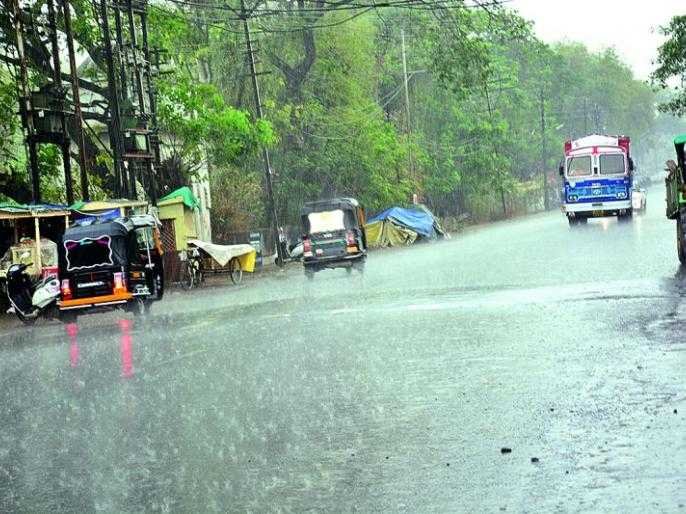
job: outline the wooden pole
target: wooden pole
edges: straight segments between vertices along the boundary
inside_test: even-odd
[[[40,225],[39,218],[36,216],[34,219],[35,236],[36,244],[36,263],[35,263],[38,274],[40,276],[42,272],[42,258],[41,254],[40,233]]]

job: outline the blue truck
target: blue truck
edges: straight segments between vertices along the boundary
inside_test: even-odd
[[[568,219],[570,227],[585,224],[589,218],[599,217],[616,216],[620,222],[631,221],[633,212],[632,203],[632,194],[634,165],[630,152],[630,138],[626,136],[610,136],[593,134],[578,139],[566,141],[564,149],[565,156],[560,165],[559,171],[564,183],[563,195],[561,209]]]

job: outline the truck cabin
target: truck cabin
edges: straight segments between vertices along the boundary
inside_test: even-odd
[[[633,163],[630,157],[628,157],[622,151],[615,148],[599,149],[579,149],[567,155],[561,170],[567,179],[574,179],[594,177],[624,176],[633,171]]]

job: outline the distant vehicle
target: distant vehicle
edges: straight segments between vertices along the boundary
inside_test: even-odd
[[[68,228],[63,235],[59,268],[60,290],[59,311],[64,314],[104,308],[123,307],[138,314],[148,310],[153,301],[161,299],[164,291],[162,253],[157,220],[151,215],[138,215],[105,222],[97,222],[87,225],[75,225]]]
[[[684,188],[686,184],[686,134],[681,134],[674,139],[674,144],[677,158],[676,162],[671,160],[667,161],[666,166],[667,176],[665,180],[666,190],[666,217],[676,221],[676,237],[678,257],[682,265],[686,265],[686,198],[684,194]]]
[[[646,210],[647,198],[647,194],[645,188],[636,187],[632,189],[631,197],[632,207],[633,212],[643,214]]]
[[[355,268],[363,272],[367,251],[367,243],[364,227],[365,221],[365,211],[358,201],[352,198],[334,198],[336,199],[306,203],[301,211],[301,219],[303,254],[303,263],[305,274],[309,279],[313,278],[314,273],[326,268],[345,268],[349,273]]]
[[[634,164],[630,154],[630,138],[625,136],[607,136],[594,134],[579,139],[566,141],[564,149],[566,155],[560,165],[559,171],[564,180],[564,185],[562,211],[567,215],[570,226],[586,223],[589,218],[598,217],[617,216],[620,221],[631,221],[633,209],[631,199]]]

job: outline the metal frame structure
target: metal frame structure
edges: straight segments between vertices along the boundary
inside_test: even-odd
[[[115,197],[137,199],[136,185],[139,180],[144,186],[154,206],[157,200],[155,170],[159,165],[159,141],[157,123],[155,92],[152,79],[157,72],[157,65],[151,62],[151,51],[148,44],[147,19],[147,0],[100,0],[100,25],[107,62],[108,89],[110,100],[109,110],[110,118],[108,125],[115,170]],[[114,20],[114,31],[112,27],[110,20]]]

